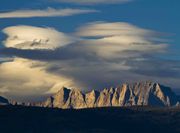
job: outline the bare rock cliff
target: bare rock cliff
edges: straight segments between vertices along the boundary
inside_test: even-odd
[[[169,87],[162,86],[157,83],[149,82],[139,82],[141,83],[128,84],[124,84],[120,87],[107,89],[107,88],[101,91],[97,91],[93,90],[92,91],[85,94],[80,91],[81,90],[75,89],[71,89],[65,88],[65,87],[61,89],[54,95],[50,97],[44,102],[38,105],[41,106],[45,107],[64,108],[62,109],[71,108],[78,109],[85,108],[106,107],[110,107],[112,106],[114,107],[123,106],[172,106],[177,105],[178,101],[176,96]]]

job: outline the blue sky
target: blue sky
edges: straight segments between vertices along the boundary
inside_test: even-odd
[[[41,18],[18,18],[0,19],[1,23],[0,28],[2,29],[5,27],[13,25],[18,25],[22,24],[24,25],[43,26],[47,26],[54,27],[65,32],[70,32],[74,30],[77,26],[87,22],[96,21],[108,21],[112,22],[115,21],[119,21],[131,23],[139,26],[144,28],[151,29],[161,32],[166,33],[168,38],[171,40],[172,49],[175,50],[179,49],[180,47],[178,44],[180,43],[180,39],[178,35],[180,34],[179,25],[180,21],[179,6],[180,2],[177,0],[168,1],[170,0],[157,0],[159,1],[151,0],[135,0],[131,2],[123,4],[109,5],[110,4],[102,5],[104,4],[96,5],[82,5],[59,3],[46,0],[31,0],[33,1],[25,0],[17,0],[13,1],[9,0],[2,0],[2,4],[0,6],[1,12],[11,11],[15,10],[24,9],[45,9],[49,7],[56,8],[82,8],[95,9],[101,11],[100,13],[94,13],[86,15],[80,15],[69,17],[59,17],[45,18],[47,17]]]
[[[138,80],[144,79],[156,81],[172,86],[175,91],[180,93],[178,80],[180,77],[179,68],[180,56],[179,52],[180,48],[180,25],[179,27],[180,20],[179,7],[180,1],[176,0],[134,0],[122,3],[116,2],[113,4],[106,1],[103,2],[87,4],[75,2],[63,2],[63,0],[53,0],[1,0],[0,10],[0,30],[1,50],[0,52],[1,60],[8,60],[7,62],[1,64],[3,67],[0,71],[5,69],[9,70],[11,68],[4,68],[5,63],[15,63],[15,64],[24,62],[24,60],[28,60],[29,62],[36,61],[45,63],[50,62],[51,68],[50,66],[43,68],[45,73],[51,74],[51,76],[55,75],[62,78],[63,77],[69,78],[78,82],[86,77],[89,77],[85,80],[77,84],[71,84],[80,88],[104,87],[104,85],[111,86],[118,84],[118,81],[110,82],[118,77],[123,83],[122,77],[112,76],[114,72],[118,71],[117,66],[113,65],[118,62],[124,67],[118,72],[128,79],[131,77],[131,82],[136,78],[132,78],[138,76]],[[123,28],[122,22],[126,24],[126,28],[130,28],[133,32],[137,30],[138,38],[142,38],[150,43],[158,44],[162,46],[161,43],[169,44],[165,52],[153,51],[148,50],[147,54],[146,54],[140,50],[140,54],[135,58],[129,57],[128,53],[129,49],[117,51],[112,50],[106,52],[122,52],[120,57],[107,55],[97,50],[107,50],[99,48],[99,40],[93,40],[93,47],[82,48],[79,44],[86,43],[89,45],[89,40],[77,43],[75,40],[94,37],[103,39],[107,37],[107,35],[96,33],[99,35],[89,35],[87,29],[83,27],[88,27],[107,24],[111,27],[118,25]],[[14,49],[8,46],[8,42],[4,43],[12,33],[12,29],[8,30],[8,34],[4,33],[4,29],[12,26],[20,25],[45,28],[50,27],[57,31],[63,33],[63,37],[67,35],[67,38],[77,38],[71,42],[78,45],[73,45],[73,48],[69,48],[71,45],[66,45],[65,41],[62,49],[58,46],[58,50],[54,50],[55,45],[51,54],[53,57],[48,56],[46,52],[45,54],[50,60],[46,61],[43,57],[39,58],[39,49],[26,47],[22,48],[13,47]],[[95,10],[95,12],[73,14],[65,16],[37,17],[18,17],[20,18],[12,17],[7,18],[5,17],[1,17],[2,14],[22,10],[45,10],[51,8],[56,11],[60,9],[68,9]],[[89,74],[92,72],[96,72],[92,66],[93,62],[99,70],[99,65],[102,65],[108,64],[109,66],[100,72],[110,75],[111,79],[105,76],[103,80],[99,79],[103,77],[95,78],[95,79],[100,81],[99,85],[94,86],[95,83],[93,75]],[[2,91],[6,95],[17,95],[21,89],[12,90],[10,86],[5,86],[0,84],[0,88],[7,88]],[[73,65],[73,61],[82,64],[74,68],[70,68],[71,62]],[[145,58],[145,61],[141,61],[137,69],[134,68],[137,66],[135,60],[141,60]],[[61,68],[66,66],[70,69],[64,71],[57,70],[57,68]],[[149,38],[157,38],[162,40],[157,42],[153,40],[149,41]],[[25,94],[33,95],[32,90],[34,89],[29,89]],[[49,89],[41,90],[41,88],[38,93],[44,93],[49,91]],[[145,30],[146,37],[139,32],[139,30]],[[56,58],[60,56],[65,57],[69,59],[68,60]],[[0,77],[1,81],[7,79],[8,75],[5,73],[6,78]],[[69,57],[70,54],[77,56],[78,59]],[[139,67],[144,67],[146,66],[151,67],[143,70]],[[89,56],[93,53],[99,55],[95,57]],[[119,32],[121,32],[114,36],[124,35],[120,30]],[[77,36],[76,32],[84,32],[85,36],[79,33]],[[19,58],[13,62],[9,62],[10,57],[13,60]],[[80,48],[80,54],[77,54],[76,50]],[[64,54],[55,54],[59,50]],[[124,71],[125,65],[128,73],[127,75]],[[13,27],[19,30],[24,27]],[[85,72],[81,69],[88,69],[89,72]],[[55,33],[52,29],[48,30],[46,31]],[[92,61],[88,62],[82,61],[83,59]],[[157,32],[149,34],[149,31]],[[40,54],[44,57],[44,52]],[[12,83],[9,79],[7,83]],[[50,58],[58,59],[55,61]],[[42,86],[34,86],[38,88]],[[106,47],[110,48],[108,44]],[[121,56],[128,56],[125,58]],[[164,78],[165,75],[168,79]],[[93,22],[95,24],[89,24]],[[136,40],[132,40],[134,43]],[[47,47],[51,49],[53,47]],[[45,49],[41,49],[42,52]],[[37,57],[33,56],[37,54]],[[128,72],[129,68],[131,72]],[[66,54],[67,50],[68,57]],[[152,65],[154,68],[151,69]],[[104,30],[109,30],[105,28]],[[115,45],[113,41],[113,46]],[[89,49],[94,49],[90,51]],[[118,22],[118,24],[114,23]]]

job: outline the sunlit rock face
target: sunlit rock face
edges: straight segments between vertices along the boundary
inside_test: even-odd
[[[85,97],[83,93],[81,93],[78,89],[74,89],[70,91],[68,99],[65,105],[65,108],[76,108],[74,109],[86,108],[87,106],[86,107]]]
[[[40,106],[47,107],[61,108],[65,109],[69,108],[78,109],[85,108],[106,107],[110,107],[131,106],[159,106],[163,107],[168,106],[173,106],[177,104],[178,102],[177,96],[172,92],[170,88],[157,84],[159,83],[147,82],[139,82],[141,83],[128,84],[124,84],[120,87],[107,89],[107,88],[101,91],[97,91],[93,90],[92,91],[85,94],[80,91],[81,90],[75,89],[70,90],[72,89],[63,88],[58,91],[55,95],[49,98],[44,102],[40,104]]]
[[[97,101],[97,100],[99,96],[99,92],[94,90],[92,90],[92,91],[86,94],[85,97],[86,104],[88,108],[92,108],[98,106],[96,105]]]
[[[107,107],[112,106],[112,99],[114,91],[114,89],[112,88],[110,89],[104,89],[101,93],[100,91],[100,96],[98,98],[97,103],[97,107]]]
[[[67,89],[63,87],[63,88],[58,91],[58,93],[56,93],[53,97],[53,102],[52,106],[55,107],[60,108],[64,106],[65,106],[66,103],[69,97],[70,90]]]

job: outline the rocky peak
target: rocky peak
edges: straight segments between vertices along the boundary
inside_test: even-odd
[[[74,109],[86,108],[87,107],[86,104],[85,100],[85,96],[81,91],[77,89],[75,89],[71,90],[71,92],[69,93],[69,97],[65,105],[65,108],[76,108]]]
[[[90,92],[85,94],[85,102],[86,100],[87,107],[91,108],[96,107],[97,97],[98,99],[99,93],[100,92],[93,90]]]
[[[47,107],[62,108],[63,108],[63,107],[67,101],[69,97],[69,94],[71,90],[64,87],[62,87],[57,93],[50,97],[44,102],[44,106]]]
[[[166,87],[161,85],[157,83],[149,82],[140,82],[132,84],[128,84],[128,83],[124,84],[120,87],[107,89],[107,88],[101,91],[97,91],[93,90],[89,92],[84,94],[80,90],[76,89],[71,90],[64,87],[56,94],[48,99],[47,100],[43,105],[47,107],[69,108],[73,108],[77,109],[82,108],[106,107],[117,106],[171,106],[175,105],[178,101],[176,96],[169,87]]]

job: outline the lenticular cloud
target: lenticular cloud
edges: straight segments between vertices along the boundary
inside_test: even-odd
[[[3,32],[8,36],[6,40],[4,42],[5,47],[8,47],[20,49],[54,49],[71,43],[75,40],[74,39],[61,32],[58,31],[52,28],[46,28],[30,26],[12,26],[4,29]]]

